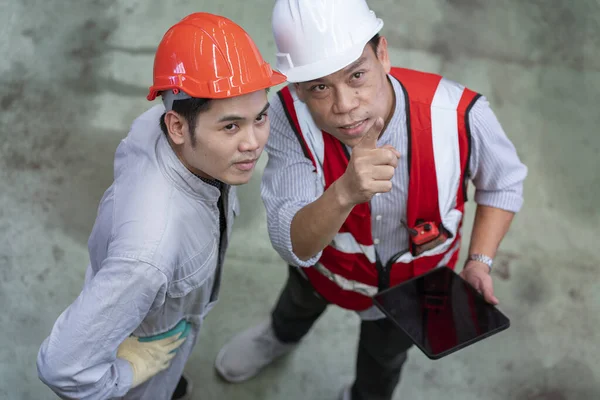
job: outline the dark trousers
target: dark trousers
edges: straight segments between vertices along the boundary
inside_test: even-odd
[[[361,321],[360,334],[356,364],[356,375],[352,390],[352,400],[390,400],[399,381],[402,368],[407,358],[407,351],[412,345],[410,339],[387,319],[382,319],[373,321]],[[298,342],[308,333],[312,326],[325,310],[329,303],[317,294],[310,283],[295,267],[289,266],[289,273],[287,281],[272,312],[273,328],[276,335],[282,342],[291,343]]]

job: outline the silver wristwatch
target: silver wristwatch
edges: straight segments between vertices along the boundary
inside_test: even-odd
[[[468,261],[473,260],[473,261],[477,261],[485,264],[489,267],[490,271],[491,271],[493,263],[493,259],[488,256],[481,254],[470,254],[468,257]]]

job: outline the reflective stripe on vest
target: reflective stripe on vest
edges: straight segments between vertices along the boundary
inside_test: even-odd
[[[379,291],[377,286],[368,285],[364,283],[348,279],[332,272],[326,268],[321,263],[317,262],[314,267],[319,272],[344,290],[357,292],[366,296],[372,297]],[[450,260],[460,248],[460,243],[456,242],[454,246],[449,251],[445,253],[444,257],[436,264],[435,268],[448,265]]]
[[[407,224],[414,227],[417,218],[443,224],[453,235],[443,244],[416,257],[410,252],[399,254],[393,261],[390,278],[393,285],[441,265],[454,267],[460,246],[460,233],[466,194],[465,179],[468,175],[469,142],[468,111],[478,97],[476,93],[438,75],[403,69],[393,68],[391,73],[403,86],[407,111],[407,127],[409,143],[409,153],[406,157],[409,170],[409,180],[407,210]],[[370,307],[373,288],[377,289],[378,277],[374,265],[376,260],[371,231],[371,220],[369,204],[364,202],[355,207],[329,246],[324,249],[319,265],[306,270],[306,274],[320,294],[328,300],[345,308],[360,309]],[[348,161],[344,146],[335,138],[317,128],[305,104],[298,99],[290,85],[279,92],[286,113],[307,157],[311,160],[315,170],[326,190],[345,171]]]

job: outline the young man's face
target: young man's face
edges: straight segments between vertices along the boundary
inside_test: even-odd
[[[308,107],[315,122],[319,128],[331,134],[343,143],[352,147],[357,144],[377,117],[382,117],[386,123],[393,110],[394,98],[393,89],[387,77],[391,67],[385,38],[381,37],[376,54],[371,44],[366,45],[360,58],[349,66],[341,70],[322,78],[307,82],[303,82],[296,85],[298,96]]]
[[[238,185],[247,183],[251,177],[257,161],[263,150],[268,138],[270,125],[267,115],[268,104],[266,90],[260,90],[252,93],[231,98],[211,100],[208,110],[202,112],[197,116],[194,139],[190,134],[190,128],[184,118],[170,110],[165,116],[165,122],[169,130],[169,136],[175,145],[175,150],[182,161],[191,172],[206,178],[214,178],[231,185]]]

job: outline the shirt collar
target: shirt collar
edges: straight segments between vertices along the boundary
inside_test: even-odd
[[[398,80],[392,76],[388,74],[388,78],[392,85],[395,97],[395,105],[392,111],[392,116],[387,126],[380,139],[381,144],[390,144],[393,135],[397,135],[399,133],[394,128],[398,126],[399,123],[402,123],[406,116],[405,109],[405,97],[403,87]]]

